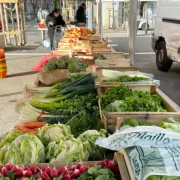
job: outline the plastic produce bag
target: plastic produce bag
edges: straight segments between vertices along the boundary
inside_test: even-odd
[[[152,74],[150,74],[138,71],[128,71],[124,72],[109,70],[102,70],[102,75],[104,76],[100,79],[105,80],[106,80],[114,78],[116,78],[127,75],[128,76],[133,77],[138,76],[136,77],[141,77],[148,78],[148,80],[139,81],[133,82],[127,82],[125,83],[132,84],[153,84],[157,86],[158,87],[160,86],[160,82],[159,80],[155,80],[153,79],[154,75]]]
[[[53,71],[47,72],[39,71],[37,74],[37,80],[36,78],[35,86],[38,87],[40,82],[42,84],[45,85],[49,85],[47,86],[53,85],[57,83],[61,82],[67,79],[69,75],[69,71],[66,69],[58,69]]]
[[[132,172],[131,176],[134,175],[133,179],[140,180],[180,180],[180,168],[179,164],[180,160],[180,147],[170,148],[164,148],[144,147],[133,147],[125,149],[125,151],[128,156],[129,161],[131,166],[131,170],[130,168],[128,169]]]
[[[125,127],[127,128],[124,127],[119,131],[112,135],[107,138],[99,138],[96,142],[96,144],[104,148],[116,151],[118,151],[123,148],[126,148],[134,146],[149,147],[175,147],[180,146],[180,134],[175,132],[158,127],[154,126],[139,126],[132,128],[128,126]]]
[[[115,78],[121,76],[127,75],[132,77],[136,76],[141,77],[145,77],[151,79],[153,79],[154,75],[146,73],[145,73],[138,71],[128,71],[124,72],[111,70],[102,70],[102,75],[105,77],[111,78]]]

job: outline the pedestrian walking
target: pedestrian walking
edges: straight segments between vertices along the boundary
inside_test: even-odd
[[[46,25],[48,28],[48,36],[50,40],[51,51],[52,50],[54,50],[54,38],[56,26],[61,26],[66,27],[66,23],[65,22],[60,14],[59,10],[58,9],[55,9],[52,11],[53,12],[49,14],[46,19]]]

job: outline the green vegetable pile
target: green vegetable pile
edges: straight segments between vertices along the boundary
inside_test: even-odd
[[[97,54],[94,56],[94,60],[106,60],[106,57],[102,54]]]
[[[172,118],[170,118],[164,121],[160,120],[159,123],[159,127],[173,131],[178,132],[180,132],[180,123],[176,121]],[[141,126],[151,126],[153,125],[149,122],[143,121],[145,122],[140,121],[140,123],[138,120],[134,119],[127,119],[126,121],[122,121],[124,122],[120,125],[123,126],[127,125],[132,127]]]
[[[121,85],[117,87],[113,87],[108,89],[102,94],[101,99],[101,106],[103,110],[103,114],[106,115],[107,115],[108,112],[141,112],[164,112],[165,110],[163,107],[163,103],[161,98],[159,95],[155,94],[152,95],[148,92],[138,91],[134,91],[134,92],[129,88],[124,85]]]
[[[148,80],[148,78],[135,76],[133,77],[126,75],[122,76],[121,76],[117,78],[107,79],[105,79],[101,82],[132,82],[143,81]]]
[[[43,67],[43,69],[47,72],[58,69],[68,69],[70,73],[75,73],[83,71],[85,71],[87,67],[87,65],[83,63],[80,59],[74,57],[69,59],[67,58],[69,57],[64,56],[59,58],[54,57],[50,59],[49,60]]]
[[[121,127],[122,127],[127,125],[132,127],[141,126],[151,126],[152,124],[148,122],[144,121],[145,122],[139,122],[135,119],[129,119],[125,121],[123,121],[122,125],[121,123]]]
[[[96,145],[95,144],[96,140],[100,137],[106,137],[107,135],[107,131],[103,129],[99,131],[95,130],[88,130],[80,135],[79,138],[84,142],[88,142],[88,146],[89,158],[91,160],[102,160],[104,157],[103,149],[100,147]]]
[[[103,168],[99,166],[95,166],[90,168],[89,168],[87,172],[83,173],[78,179],[79,180],[116,180],[116,179],[113,172],[109,169],[107,168]]]
[[[54,163],[57,162],[65,163],[72,162],[87,161],[92,158],[92,154],[97,156],[95,158],[101,157],[98,155],[104,155],[104,151],[102,148],[98,148],[95,144],[96,139],[99,137],[106,137],[107,134],[105,130],[97,131],[92,131],[94,133],[90,134],[88,133],[91,131],[84,132],[85,133],[76,139],[72,134],[69,126],[61,124],[55,124],[53,125],[46,125],[39,129],[37,135],[27,134],[16,130],[8,133],[4,135],[0,143],[0,164],[5,164],[9,163],[18,164],[32,164],[48,162]]]
[[[37,109],[36,112],[40,110],[46,111],[45,115],[41,116],[40,121],[43,121],[52,124],[62,123],[70,126],[72,134],[76,137],[80,134],[89,129],[98,129],[100,121],[99,111],[97,97],[97,93],[94,81],[95,77],[92,76],[92,74],[87,74],[71,82],[65,82],[55,85],[45,93],[43,95],[39,94],[35,95],[34,99],[30,103],[33,107]]]

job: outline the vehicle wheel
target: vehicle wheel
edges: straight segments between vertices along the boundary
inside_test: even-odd
[[[143,23],[141,27],[141,29],[145,31],[146,29],[146,23]],[[148,28],[149,30],[149,26],[148,24]]]
[[[156,61],[157,66],[160,71],[164,71],[165,72],[169,71],[170,67],[171,69],[172,64],[172,60],[169,59],[167,55],[166,44],[166,42],[165,41],[161,41],[157,46]]]

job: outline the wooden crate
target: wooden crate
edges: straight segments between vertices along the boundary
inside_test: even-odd
[[[139,90],[148,91],[149,85],[151,88],[151,94],[159,94],[161,97],[163,102],[164,108],[169,112],[151,112],[153,113],[147,112],[138,112],[136,113],[140,115],[139,116],[147,115],[148,118],[149,114],[157,114],[161,115],[164,114],[164,117],[168,118],[169,113],[177,112],[180,113],[180,107],[174,102],[166,95],[159,89],[154,86],[147,84],[148,85],[142,84],[125,84],[133,90]],[[101,98],[99,98],[98,102],[99,106],[101,119],[105,127],[105,129],[110,130],[111,132],[115,129],[117,125],[117,118],[123,118],[128,112],[110,112],[109,111],[107,119],[102,113],[101,102]],[[102,93],[108,88],[114,87],[111,85],[104,85],[99,87],[99,94],[101,97],[101,93]],[[117,117],[113,123],[114,119],[114,118],[112,118],[112,115],[115,117]],[[131,114],[137,114],[134,112],[128,113]],[[159,120],[161,120],[160,118]]]
[[[55,50],[50,52],[52,53],[50,54],[57,55],[69,55],[67,56],[72,57],[72,50]]]
[[[104,55],[104,58],[105,56],[107,60],[115,59],[113,60],[118,59],[124,59],[124,54],[121,52],[102,52],[104,53],[100,53]],[[94,55],[99,54],[99,52],[94,52]]]
[[[101,75],[102,75],[102,71],[103,69],[112,70],[125,72],[126,71],[137,71],[138,70],[137,66],[122,67],[117,67],[119,66],[115,67],[96,67],[96,72]]]
[[[155,112],[140,112],[142,113],[137,112],[133,112],[131,113],[108,113],[107,123],[106,125],[109,132],[115,132],[115,130],[120,128],[123,121],[127,120],[132,118],[137,119],[138,122],[148,122],[153,124],[154,125],[158,125],[159,121],[162,120],[167,120],[169,118],[173,118],[178,121],[180,121],[180,112],[169,112],[165,113]]]
[[[76,165],[80,162],[73,162],[69,163],[44,163],[32,164],[40,168],[44,167],[48,167],[52,168],[56,167],[54,168],[59,169],[63,167],[71,167],[72,165]],[[104,162],[102,161],[85,161],[87,162],[83,162],[81,163],[85,166],[91,166]],[[25,165],[23,166],[29,166],[29,164]]]
[[[131,175],[130,177],[129,171],[127,167],[127,166],[124,155],[122,154],[124,153],[115,153],[114,158],[115,161],[118,165],[120,172],[121,180],[133,180],[131,179],[132,175],[132,174]],[[133,172],[130,170],[131,173]],[[128,167],[131,168],[131,167],[132,166]],[[129,163],[128,165],[130,165]]]
[[[119,60],[95,60],[95,64],[99,67],[103,68],[104,67],[130,67],[130,60],[128,59],[121,59]]]
[[[101,53],[108,52],[112,52],[112,51],[111,47],[102,47],[104,48],[97,47],[99,48],[94,48],[92,49],[94,53],[103,54]]]

